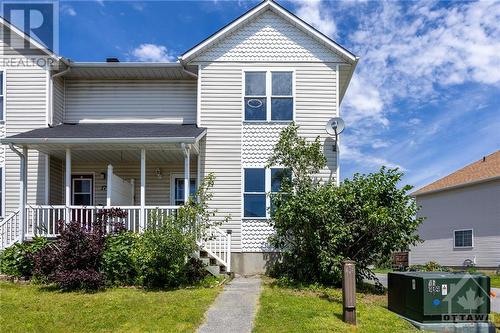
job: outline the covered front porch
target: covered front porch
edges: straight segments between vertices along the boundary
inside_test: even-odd
[[[20,157],[20,165],[19,210],[10,216],[11,222],[6,224],[3,220],[2,228],[11,230],[2,230],[2,243],[10,243],[16,239],[23,240],[39,234],[54,238],[58,233],[57,222],[75,220],[85,223],[94,221],[99,209],[120,208],[128,214],[120,220],[130,231],[141,232],[153,221],[175,213],[196,189],[201,171],[199,155],[200,149],[200,142],[206,131],[193,125],[155,124],[62,124],[51,128],[43,128],[13,136],[2,140]],[[27,201],[28,179],[28,150],[36,150],[48,156],[48,168],[42,177],[46,177],[46,202],[42,205]]]

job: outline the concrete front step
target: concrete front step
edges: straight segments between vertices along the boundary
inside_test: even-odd
[[[205,264],[205,268],[206,268],[208,272],[215,276],[222,276],[226,274],[227,274],[225,266],[221,265],[218,264],[216,259],[209,256],[209,254],[205,251],[201,250],[195,252],[194,256],[199,259]]]

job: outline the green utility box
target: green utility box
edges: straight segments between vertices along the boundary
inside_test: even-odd
[[[490,309],[490,282],[489,277],[481,274],[438,272],[397,272],[388,274],[388,309],[414,321],[422,323],[453,322],[487,322]]]

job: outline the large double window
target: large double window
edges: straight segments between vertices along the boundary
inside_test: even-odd
[[[271,198],[266,194],[279,192],[284,179],[291,177],[290,173],[288,169],[278,168],[264,169],[266,168],[246,168],[244,171],[244,192],[243,196],[244,216],[246,218],[264,218],[269,217],[268,212],[272,205],[271,202]]]
[[[244,103],[245,121],[293,121],[294,106],[293,85],[293,71],[273,71],[245,71],[245,90]]]

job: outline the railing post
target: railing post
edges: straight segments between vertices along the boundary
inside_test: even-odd
[[[227,250],[226,259],[227,265],[226,270],[229,274],[231,271],[231,244],[232,234],[232,230],[229,229],[225,232],[227,232],[227,245],[226,252]]]

